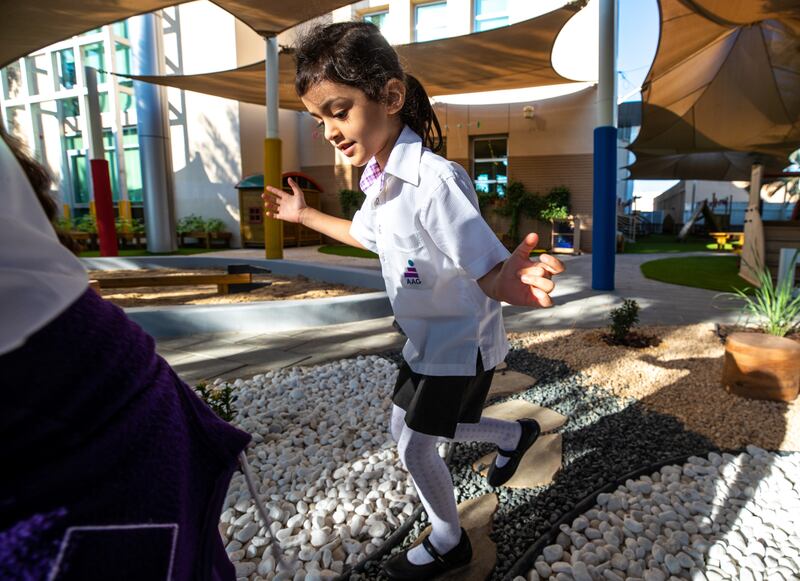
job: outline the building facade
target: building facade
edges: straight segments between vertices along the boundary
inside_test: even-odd
[[[572,212],[581,217],[583,250],[591,249],[593,130],[596,124],[596,89],[591,87],[571,94],[542,100],[497,105],[465,105],[432,98],[445,135],[445,157],[463,165],[475,181],[476,189],[503,195],[510,179],[521,182],[528,191],[546,194],[554,187],[569,187]],[[128,73],[132,57],[125,23],[118,23],[74,38],[30,55],[3,70],[2,114],[8,129],[24,138],[36,156],[50,167],[58,182],[58,195],[74,215],[88,212],[90,196],[86,165],[84,65],[112,72]],[[197,215],[222,219],[239,245],[240,210],[235,186],[243,177],[262,173],[266,108],[169,88],[167,94],[176,216]],[[391,43],[431,40],[509,25],[558,7],[563,1],[531,2],[524,0],[456,0],[421,2],[414,0],[363,0],[322,17],[324,21],[362,19],[376,23]],[[202,0],[161,10],[165,74],[191,74],[230,69],[264,59],[264,39],[216,5]],[[357,189],[359,170],[327,143],[309,114],[281,109],[282,171],[306,173],[323,187],[322,210],[340,216],[339,190]],[[100,87],[106,155],[110,163],[115,203],[130,201],[134,216],[141,215],[142,181],[139,161],[133,86],[123,78],[101,73]],[[291,45],[297,31],[291,30],[279,36],[279,45]]]

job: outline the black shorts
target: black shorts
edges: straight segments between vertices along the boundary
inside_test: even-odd
[[[494,372],[494,368],[487,371],[483,369],[480,353],[477,359],[477,367],[475,376],[428,376],[413,372],[404,360],[399,371],[392,399],[393,403],[406,411],[405,424],[413,430],[426,434],[450,438],[454,437],[457,423],[476,423],[480,421],[482,412],[491,384]]]

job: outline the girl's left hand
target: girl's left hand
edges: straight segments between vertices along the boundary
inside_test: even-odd
[[[522,306],[534,306],[546,308],[554,305],[550,295],[556,285],[551,279],[553,275],[562,273],[565,269],[564,264],[559,260],[547,254],[543,254],[539,257],[539,261],[530,261],[530,254],[538,242],[538,236],[534,233],[529,233],[508,259],[504,262],[495,282],[496,292],[500,299],[513,305]]]

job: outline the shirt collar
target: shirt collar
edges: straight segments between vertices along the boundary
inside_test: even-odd
[[[422,151],[422,139],[409,126],[405,125],[396,142],[391,152],[384,171],[405,181],[415,186],[419,186],[419,167]]]

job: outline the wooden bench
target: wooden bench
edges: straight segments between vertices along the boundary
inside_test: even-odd
[[[93,288],[107,289],[114,288],[133,288],[155,286],[217,285],[218,294],[231,294],[230,285],[236,285],[253,284],[252,273],[241,273],[237,274],[220,274],[212,275],[198,274],[131,277],[108,279],[97,279],[90,282],[97,283]]]
[[[178,234],[180,242],[180,246],[186,246],[185,239],[188,238],[194,238],[198,240],[198,244],[204,246],[206,249],[210,249],[212,241],[220,240],[226,248],[230,248],[230,243],[232,235],[230,232],[212,232],[194,231],[192,232]]]

